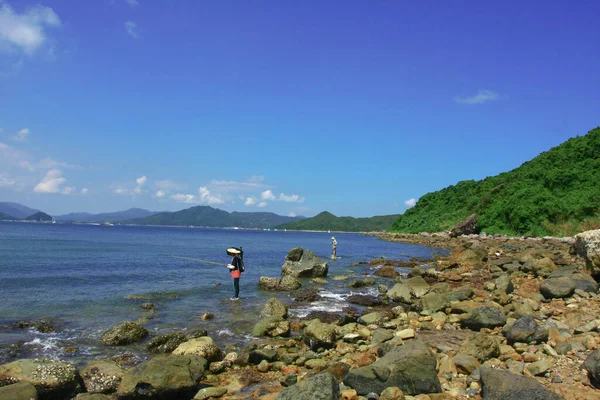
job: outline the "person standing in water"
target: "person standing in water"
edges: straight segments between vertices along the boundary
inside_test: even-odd
[[[332,258],[337,258],[337,242],[334,236],[331,237],[332,254]]]
[[[244,270],[243,255],[243,251],[240,249],[231,247],[227,249],[227,254],[232,256],[231,263],[227,265],[233,279],[234,287],[234,295],[230,300],[239,300],[239,293],[240,289],[239,284],[241,274]]]

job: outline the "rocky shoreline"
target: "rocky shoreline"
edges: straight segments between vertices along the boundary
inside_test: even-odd
[[[408,399],[433,400],[458,398],[509,399],[600,399],[600,300],[596,272],[600,265],[600,229],[569,238],[514,238],[470,234],[451,238],[449,234],[378,234],[382,239],[451,249],[450,256],[410,263],[384,259],[364,260],[374,269],[373,275],[349,282],[349,290],[372,286],[375,294],[354,294],[353,303],[359,305],[341,313],[319,312],[302,319],[289,317],[288,310],[296,301],[313,302],[319,291],[301,288],[301,279],[327,280],[328,264],[306,249],[293,249],[286,258],[281,277],[261,277],[260,284],[264,290],[290,291],[289,303],[273,298],[266,303],[251,334],[256,338],[245,348],[219,348],[206,331],[176,332],[148,339],[143,321],[125,322],[105,332],[101,339],[106,345],[121,346],[147,339],[150,359],[133,366],[124,358],[95,360],[79,369],[65,361],[46,359],[19,359],[0,366],[0,399],[265,399]],[[411,267],[407,276],[398,272]]]

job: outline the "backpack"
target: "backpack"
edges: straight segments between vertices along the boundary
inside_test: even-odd
[[[240,259],[238,265],[238,270],[241,272],[245,272],[245,265],[243,259]]]

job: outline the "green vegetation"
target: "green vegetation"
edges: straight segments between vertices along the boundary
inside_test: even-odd
[[[123,221],[123,223],[129,223],[143,225],[193,226],[210,227],[229,227],[252,228],[271,228],[281,224],[293,221],[303,217],[287,217],[267,212],[228,212],[207,206],[197,206],[175,212],[161,212],[147,217]]]
[[[464,220],[471,214],[477,214],[480,229],[488,234],[499,233],[509,234],[552,235],[570,235],[576,232],[600,227],[600,128],[596,128],[584,136],[573,138],[508,172],[479,181],[463,181],[436,192],[429,193],[423,196],[414,207],[408,210],[395,221],[390,231],[411,233],[449,231],[456,222]]]
[[[338,217],[326,211],[319,214],[314,217],[282,225],[277,227],[281,229],[302,230],[316,230],[325,231],[329,230],[336,231],[356,232],[383,231],[389,229],[398,217],[398,215],[376,216],[368,218]]]
[[[38,212],[25,218],[25,220],[30,221],[39,221],[37,222],[46,221],[52,221],[53,219],[51,216],[45,213],[41,212]]]

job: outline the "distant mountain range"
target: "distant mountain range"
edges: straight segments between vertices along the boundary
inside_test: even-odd
[[[287,223],[300,220],[306,218],[301,216],[295,217],[287,217],[268,212],[229,212],[207,206],[197,206],[175,212],[162,212],[143,218],[138,218],[122,222],[143,225],[197,226],[210,227],[229,227],[252,228],[272,228]]]
[[[25,206],[18,203],[6,202],[0,202],[0,213],[13,218],[2,218],[5,219],[24,219],[36,213],[40,212],[40,210],[30,208]]]
[[[399,215],[394,215],[376,216],[368,218],[338,217],[329,212],[325,211],[313,217],[277,226],[277,228],[283,229],[304,230],[317,230],[322,231],[329,230],[334,231],[357,232],[384,231],[390,228],[397,219]]]
[[[54,217],[58,221],[83,222],[117,222],[148,217],[157,213],[143,209],[137,208],[131,208],[127,210],[118,212],[93,214],[84,212],[78,213],[72,213]]]

